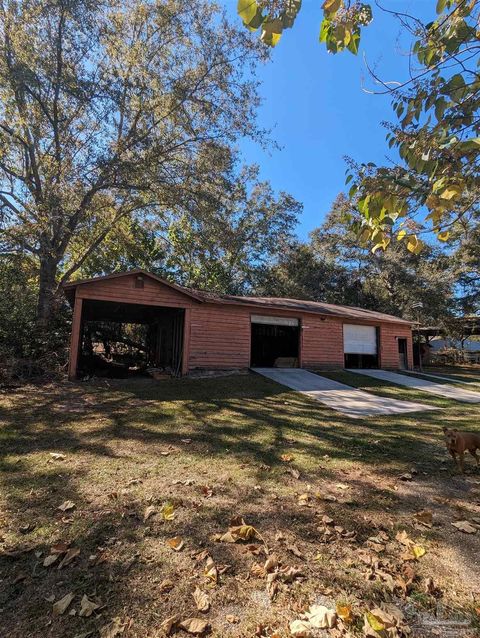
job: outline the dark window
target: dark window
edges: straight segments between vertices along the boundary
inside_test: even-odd
[[[135,280],[135,288],[138,288],[143,289],[144,287],[144,278],[140,276],[137,276]]]

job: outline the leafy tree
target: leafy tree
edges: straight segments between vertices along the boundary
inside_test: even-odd
[[[267,55],[243,30],[231,25],[215,5],[205,0],[167,0],[158,3],[147,0],[3,0],[0,7],[0,251],[31,256],[40,273],[36,316],[40,325],[47,326],[59,300],[60,284],[78,271],[109,237],[113,238],[129,220],[186,213],[205,196],[206,185],[218,183],[218,176],[231,170],[234,159],[233,144],[240,135],[258,139],[262,134],[254,120],[258,100],[252,64]]]
[[[453,315],[456,305],[455,293],[456,271],[450,256],[430,246],[426,247],[422,257],[409,252],[403,244],[396,244],[387,251],[374,253],[358,244],[357,237],[347,219],[355,214],[347,197],[340,195],[334,203],[322,226],[311,232],[309,244],[297,245],[290,254],[285,255],[274,270],[283,295],[287,291],[301,291],[302,297],[320,301],[358,306],[417,320],[417,311],[412,311],[412,304],[422,300],[424,307],[421,314],[422,322],[445,325]]]
[[[237,181],[232,180],[219,197],[204,201],[197,216],[185,216],[173,221],[169,229],[169,242],[165,264],[167,272],[186,285],[233,294],[249,293],[259,285],[268,267],[292,239],[292,234],[302,206],[287,193],[274,194],[269,183],[258,181],[259,169],[255,166],[243,169]]]
[[[471,226],[479,208],[480,196],[479,170],[480,144],[479,128],[480,82],[478,67],[480,48],[480,4],[474,0],[432,0],[432,16],[436,8],[437,17],[427,24],[410,15],[377,3],[377,8],[395,16],[412,38],[408,80],[402,83],[386,83],[372,71],[373,78],[381,87],[381,92],[390,94],[398,123],[388,126],[387,144],[398,153],[389,166],[378,166],[372,163],[352,164],[346,182],[353,181],[349,192],[358,214],[353,221],[361,243],[372,246],[373,251],[386,249],[392,240],[404,243],[410,252],[419,253],[424,245],[423,238],[432,233],[442,242],[452,241],[461,231]],[[320,35],[329,52],[336,53],[346,48],[354,54],[358,51],[361,27],[368,25],[372,18],[371,6],[345,0],[325,0],[322,5],[324,14]],[[238,0],[238,12],[249,29],[262,28],[262,39],[266,44],[275,45],[284,29],[292,26],[301,6],[301,2]]]
[[[402,22],[415,38],[411,54],[412,77],[400,86],[383,85],[383,90],[391,94],[398,123],[389,127],[387,138],[390,148],[398,150],[399,160],[386,167],[367,164],[355,167],[348,177],[353,183],[350,193],[355,199],[360,218],[357,228],[361,240],[374,242],[373,250],[386,248],[393,239],[405,243],[409,251],[417,253],[422,250],[424,237],[433,232],[440,241],[447,242],[471,225],[477,215],[480,198],[479,164],[480,154],[479,119],[480,97],[480,77],[478,73],[480,38],[478,23],[480,16],[480,3],[461,0],[440,0],[437,4],[438,18],[426,26],[413,18],[402,16]]]
[[[357,55],[360,40],[361,28],[368,25],[372,19],[372,11],[370,5],[354,0],[325,0],[322,5],[324,17],[320,29],[319,41],[326,45],[328,51],[333,54],[346,49]],[[279,41],[284,30],[292,27],[301,8],[302,0],[238,0],[237,10],[245,25],[249,30],[254,31],[260,29],[262,42],[269,46],[275,46]]]

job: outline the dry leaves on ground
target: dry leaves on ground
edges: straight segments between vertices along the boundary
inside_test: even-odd
[[[193,597],[198,610],[202,612],[208,612],[210,605],[210,601],[208,595],[204,592],[197,586],[193,593]]]
[[[182,538],[179,536],[177,536],[166,540],[166,545],[176,552],[178,552],[182,550],[184,546],[184,542]]]
[[[474,534],[477,532],[477,528],[473,526],[470,522],[466,520],[462,520],[462,521],[453,522],[452,525],[453,526],[459,530],[465,533],[470,534]]]
[[[95,610],[99,609],[102,606],[92,601],[84,594],[81,601],[81,608],[79,614],[80,617],[90,617]]]
[[[115,638],[120,635],[124,633],[128,623],[128,621],[123,621],[118,617],[114,617],[111,622],[101,628],[99,632],[100,638]]]
[[[56,602],[53,605],[52,611],[54,615],[63,615],[71,603],[74,598],[73,592],[70,592]]]
[[[74,502],[70,500],[65,500],[59,507],[58,505],[58,509],[64,512],[73,510],[76,507]]]

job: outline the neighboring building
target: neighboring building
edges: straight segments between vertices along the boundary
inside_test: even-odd
[[[282,298],[221,295],[189,289],[172,284],[142,269],[65,284],[65,293],[74,310],[73,315],[69,371],[69,379],[85,372],[85,327],[89,321],[146,325],[149,365],[170,369],[179,374],[185,374],[196,369],[239,369],[251,367],[296,366],[307,368],[377,367],[395,369],[412,367],[412,323],[390,315],[353,307]]]

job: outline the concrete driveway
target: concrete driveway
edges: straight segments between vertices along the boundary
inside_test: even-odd
[[[480,403],[480,393],[456,387],[452,385],[438,383],[415,377],[400,374],[383,370],[357,369],[351,369],[350,372],[364,375],[417,390],[428,392],[442,397],[468,403]]]
[[[433,406],[381,397],[329,379],[302,369],[253,368],[254,371],[293,390],[297,391],[318,401],[330,408],[353,418],[362,418],[370,416],[407,413],[438,409]]]

